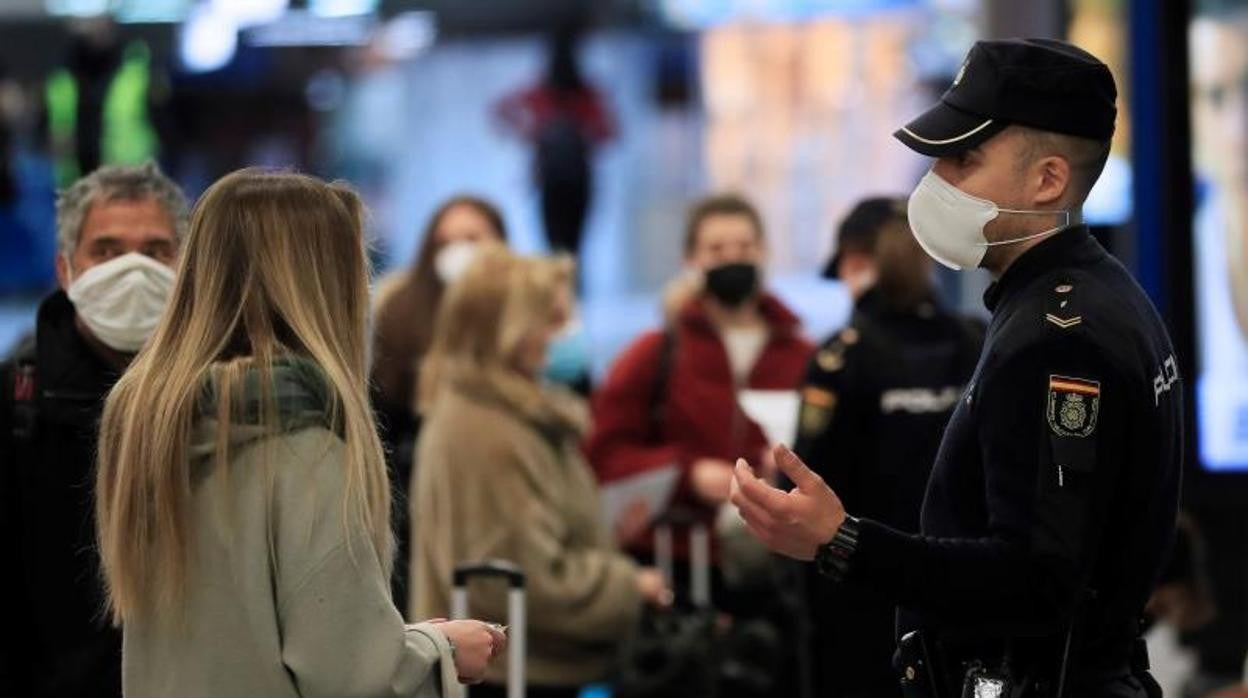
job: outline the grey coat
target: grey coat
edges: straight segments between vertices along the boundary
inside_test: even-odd
[[[183,620],[134,617],[124,628],[123,683],[127,698],[199,697],[280,698],[417,696],[424,698],[461,695],[450,647],[441,632],[429,624],[406,627],[392,600],[381,562],[366,531],[344,521],[343,441],[315,419],[318,390],[315,373],[303,367],[282,367],[275,381],[284,427],[282,433],[265,435],[255,426],[230,426],[230,467],[214,468],[212,455],[217,423],[202,416],[195,427],[192,493],[194,556],[185,596]]]

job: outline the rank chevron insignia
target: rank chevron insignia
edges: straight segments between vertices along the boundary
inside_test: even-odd
[[[1060,328],[1065,329],[1069,329],[1082,323],[1082,316],[1075,316],[1068,318],[1062,318],[1050,313],[1046,315],[1046,320]]]

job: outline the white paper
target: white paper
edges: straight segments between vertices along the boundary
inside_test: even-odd
[[[800,397],[798,391],[747,390],[743,390],[738,395],[738,401],[742,409],[748,417],[759,425],[772,445],[781,444],[792,447],[797,436],[800,405]]]
[[[638,501],[644,502],[652,517],[660,515],[665,512],[678,480],[680,472],[676,465],[669,465],[612,482],[602,487],[601,496],[604,521],[610,530],[614,531],[629,507]]]

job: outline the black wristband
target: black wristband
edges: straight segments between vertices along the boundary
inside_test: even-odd
[[[817,550],[815,560],[818,571],[824,576],[834,581],[839,582],[844,580],[849,571],[851,559],[857,548],[859,536],[859,521],[848,514],[832,539]]]

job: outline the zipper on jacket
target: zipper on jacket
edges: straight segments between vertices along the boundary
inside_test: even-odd
[[[40,392],[44,399],[49,400],[79,402],[94,402],[98,400],[102,397],[92,393],[74,392],[65,392],[49,390],[44,390]]]

